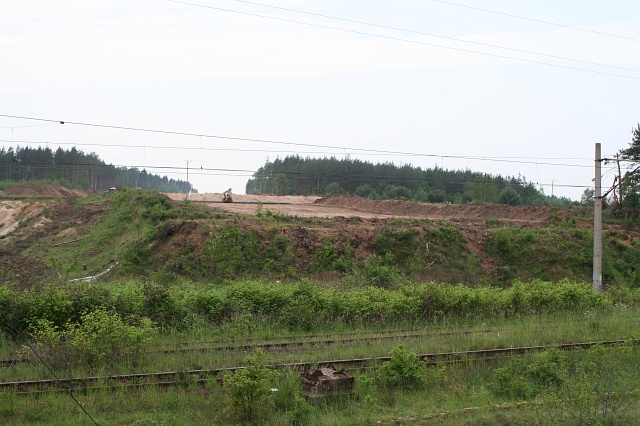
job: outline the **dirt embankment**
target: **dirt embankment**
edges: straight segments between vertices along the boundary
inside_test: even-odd
[[[32,184],[27,185],[17,185],[10,187],[3,191],[5,199],[0,198],[0,237],[14,232],[22,225],[27,225],[33,229],[38,229],[51,222],[49,218],[45,217],[45,210],[50,203],[43,201],[41,197],[62,198],[66,200],[72,199],[78,197],[84,197],[89,194],[85,191],[76,189],[71,190],[58,185],[46,184]]]
[[[412,218],[437,220],[442,219],[465,224],[481,223],[486,224],[487,220],[503,221],[518,226],[531,226],[535,227],[548,226],[552,219],[570,216],[569,212],[554,212],[551,207],[513,206],[498,204],[486,204],[482,205],[468,204],[463,205],[418,203],[394,200],[377,201],[350,195],[335,195],[326,197],[310,196],[239,195],[234,195],[234,203],[221,203],[222,195],[214,193],[189,195],[189,200],[198,202],[209,203],[212,208],[239,215],[254,215],[258,208],[292,216],[333,218],[338,217],[359,217],[365,219]],[[172,200],[185,200],[185,194],[167,194]]]
[[[47,184],[31,184],[27,185],[18,185],[12,186],[3,191],[6,196],[33,196],[56,197],[84,197],[88,195],[88,192],[78,189],[68,189],[59,185]]]
[[[341,245],[347,236],[355,259],[366,258],[370,249],[366,242],[386,227],[410,226],[421,232],[443,220],[460,231],[467,240],[467,249],[483,259],[483,268],[491,274],[492,264],[485,254],[485,247],[490,238],[492,228],[509,225],[540,228],[548,226],[552,221],[571,217],[571,212],[549,208],[525,206],[517,207],[496,204],[470,205],[431,204],[389,200],[379,201],[344,195],[321,197],[276,196],[272,195],[234,195],[234,203],[221,203],[222,194],[197,194],[188,196],[192,202],[201,202],[211,208],[213,213],[221,213],[238,227],[252,229],[266,239],[272,238],[261,222],[250,219],[245,220],[242,216],[270,211],[290,216],[287,220],[290,224],[282,229],[291,242],[296,259],[303,263],[310,263],[310,248],[319,248],[327,237]],[[9,237],[0,248],[10,249],[11,255],[18,255],[36,243],[61,244],[91,232],[91,228],[108,208],[108,203],[88,203],[77,209],[74,199],[88,195],[86,191],[70,190],[56,185],[21,185],[9,188],[3,193],[9,197],[0,198],[0,236]],[[200,247],[211,237],[206,231],[211,222],[203,219],[177,223],[165,232],[163,237],[153,243],[159,252],[165,252],[168,258],[179,246]],[[178,203],[185,199],[185,194],[166,194]],[[430,223],[397,221],[396,219],[425,219]],[[331,220],[316,220],[312,218],[330,218]]]
[[[365,221],[359,226],[366,226],[366,220],[402,218],[437,220],[446,220],[461,229],[471,241],[483,242],[487,228],[504,224],[526,227],[544,227],[549,225],[553,219],[561,219],[572,215],[567,211],[558,211],[546,206],[541,207],[523,206],[515,207],[497,204],[473,205],[429,204],[390,200],[377,201],[349,195],[337,195],[325,197],[311,196],[239,195],[234,195],[234,203],[221,203],[222,194],[190,194],[189,199],[195,202],[202,202],[216,210],[233,215],[255,215],[259,209],[291,216],[333,218],[360,218]],[[56,202],[55,198],[60,197],[64,199],[64,204],[71,206],[75,197],[83,197],[88,195],[87,191],[69,189],[55,185],[16,185],[5,190],[4,194],[12,198],[0,199],[0,235],[6,235],[13,232],[22,224],[26,224],[30,227],[38,227],[48,223],[43,213],[48,204],[38,197],[53,197],[49,204]],[[50,206],[58,213],[57,220],[64,220],[71,212],[66,210],[58,212],[59,208]],[[170,199],[180,201],[185,199],[185,194],[166,194]]]
[[[396,200],[387,200],[377,201],[355,196],[338,195],[319,199],[314,203],[321,206],[346,209],[356,212],[372,213],[393,216],[419,218],[446,219],[466,219],[471,220],[484,219],[506,220],[517,222],[525,222],[548,223],[552,217],[552,208],[545,206],[541,207],[523,206],[516,207],[500,204],[485,204],[481,205],[467,204],[462,205],[446,204],[415,203]]]

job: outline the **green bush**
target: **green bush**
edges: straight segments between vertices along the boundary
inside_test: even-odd
[[[320,272],[329,270],[343,272],[347,272],[351,267],[351,261],[349,258],[349,252],[341,254],[330,238],[328,238],[323,241],[323,245],[313,253],[312,262],[310,269],[315,272]],[[350,246],[346,245],[347,249]]]
[[[225,399],[228,412],[232,417],[241,421],[252,422],[269,415],[275,407],[274,399],[271,390],[274,383],[278,376],[277,372],[266,367],[266,354],[261,349],[257,349],[255,354],[245,358],[244,363],[246,367],[237,371],[233,374],[227,374],[224,379],[224,383],[226,391]]]
[[[142,318],[134,325],[126,324],[116,312],[100,309],[82,315],[79,323],[68,322],[64,327],[55,326],[53,322],[46,319],[39,319],[30,328],[30,334],[35,343],[34,347],[37,353],[36,361],[42,360],[51,366],[61,368],[68,368],[80,363],[88,364],[93,367],[106,365],[111,366],[121,363],[138,364],[143,359],[144,351],[156,331],[155,327],[148,318]]]
[[[399,277],[397,270],[390,256],[388,255],[382,256],[372,255],[364,262],[364,277],[367,285],[377,287],[388,288],[392,287],[393,284]]]
[[[543,403],[537,407],[536,413],[541,424],[558,425],[612,425],[635,424],[638,418],[632,413],[626,412],[637,400],[637,384],[640,377],[640,361],[638,351],[628,344],[612,348],[597,346],[575,356],[566,372],[566,378],[557,386],[551,387],[541,395]]]
[[[527,283],[517,282],[510,288],[476,287],[431,283],[402,285],[404,279],[379,259],[381,264],[375,264],[368,270],[369,287],[323,288],[304,280],[296,284],[283,282],[255,281],[230,282],[223,286],[175,282],[171,285],[156,282],[98,283],[82,285],[52,286],[20,292],[0,285],[0,305],[6,317],[0,324],[0,328],[9,335],[15,336],[40,320],[46,320],[56,327],[63,327],[69,322],[78,322],[84,313],[100,309],[112,310],[124,318],[132,316],[146,316],[164,330],[186,330],[197,319],[220,325],[241,315],[282,325],[292,330],[310,331],[315,327],[328,321],[349,324],[382,323],[392,321],[412,322],[433,319],[498,316],[566,311],[582,311],[586,309],[606,309],[615,303],[629,305],[640,304],[640,290],[618,288],[610,293],[593,293],[590,283],[578,283],[567,280],[550,282],[536,280]],[[364,270],[358,276],[366,285]]]
[[[426,373],[426,364],[418,358],[416,353],[411,352],[407,352],[403,345],[398,345],[391,350],[391,360],[385,362],[376,370],[376,376],[380,384],[384,387],[414,389],[417,387],[423,387],[426,383],[427,376]]]
[[[566,356],[557,349],[548,349],[550,350],[523,358],[511,358],[506,366],[495,370],[492,386],[493,392],[499,396],[516,399],[529,399],[552,387],[557,388],[563,384],[565,380],[567,362]]]

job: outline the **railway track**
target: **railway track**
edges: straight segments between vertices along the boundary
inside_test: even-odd
[[[195,383],[204,384],[213,380],[222,380],[225,374],[233,372],[244,367],[227,367],[229,368],[191,370],[106,376],[99,376],[80,378],[71,378],[5,382],[0,383],[0,391],[21,394],[29,394],[50,392],[86,391],[92,389],[137,388],[151,386],[169,387]],[[436,365],[443,362],[470,361],[479,361],[500,357],[517,356],[532,352],[537,352],[553,348],[564,350],[588,349],[596,345],[615,346],[631,342],[635,346],[640,346],[640,339],[635,339],[631,341],[622,340],[570,343],[541,346],[532,346],[425,354],[417,356],[429,365]],[[279,364],[272,364],[271,368],[287,368],[299,371],[315,368],[330,367],[337,369],[360,369],[391,360],[390,356],[380,357],[362,358],[322,361]]]
[[[222,345],[209,347],[191,348],[169,349],[157,351],[152,351],[152,353],[161,353],[165,354],[178,353],[203,352],[230,351],[237,351],[235,352],[255,350],[259,348],[267,351],[272,350],[296,348],[301,348],[360,342],[379,341],[398,339],[405,339],[419,337],[442,337],[456,335],[468,335],[478,333],[488,333],[493,330],[475,330],[428,333],[414,333],[388,334],[365,337],[339,338],[319,340],[292,341],[246,344],[232,345]]]
[[[398,339],[406,339],[420,337],[442,337],[460,335],[466,335],[496,332],[504,332],[504,329],[470,329],[458,331],[420,332],[404,329],[382,331],[368,331],[325,334],[311,333],[287,336],[291,339],[336,336],[331,338],[298,341],[294,340],[275,342],[266,342],[260,338],[250,338],[244,339],[243,343],[231,344],[221,344],[213,346],[161,349],[149,352],[153,354],[164,354],[209,353],[225,351],[234,352],[241,352],[252,351],[259,348],[266,351],[298,349],[349,343],[373,341],[380,341]],[[222,339],[206,340],[174,343],[175,346],[184,346],[194,344],[208,344],[225,343]],[[18,363],[31,362],[26,358],[14,358],[10,359],[0,360],[0,367],[10,367]],[[545,321],[544,324],[551,324],[558,321]]]
[[[311,347],[360,342],[408,339],[418,337],[443,337],[455,335],[467,335],[479,333],[488,333],[493,330],[486,329],[484,330],[472,330],[441,332],[409,332],[389,334],[379,334],[374,336],[343,338],[337,338],[318,340],[295,341],[252,343],[246,343],[234,345],[219,345],[207,347],[179,348],[150,351],[149,353],[159,354],[204,353],[224,351],[235,352],[241,352],[252,351],[256,349],[262,349],[266,351],[277,350],[297,349]],[[29,362],[25,357],[18,359],[14,359],[0,360],[0,366],[5,367],[10,367],[16,363]]]

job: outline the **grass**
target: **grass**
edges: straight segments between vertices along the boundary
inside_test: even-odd
[[[530,345],[546,345],[570,342],[635,338],[640,325],[640,308],[617,304],[603,309],[559,310],[544,313],[503,316],[495,314],[444,317],[428,320],[373,322],[369,323],[321,322],[305,332],[285,329],[269,315],[243,313],[220,324],[213,324],[196,316],[191,318],[189,327],[182,329],[167,329],[155,337],[141,366],[116,365],[93,368],[83,365],[55,372],[60,377],[72,377],[228,367],[240,365],[247,354],[243,351],[194,352],[165,354],[156,351],[175,348],[194,348],[224,344],[228,345],[260,342],[303,341],[392,334],[410,331],[432,334],[403,339],[357,341],[284,350],[272,350],[267,353],[268,363],[281,363],[362,357],[387,356],[399,343],[415,353],[432,353]],[[421,422],[432,424],[532,424],[535,401],[508,409],[498,409],[495,405],[516,402],[508,398],[495,396],[491,390],[494,369],[505,365],[507,358],[483,362],[460,362],[446,365],[446,375],[430,375],[434,381],[426,389],[370,389],[362,386],[372,371],[355,372],[357,387],[354,397],[336,399],[309,406],[288,396],[277,396],[275,412],[260,418],[259,424],[272,425],[304,424],[333,425]],[[101,424],[238,424],[227,414],[223,389],[214,380],[203,386],[186,381],[184,387],[101,390],[75,393],[82,406]],[[61,394],[43,394],[36,398],[1,392],[0,397],[0,416],[8,424],[67,424],[72,425],[91,424],[88,419],[68,396]],[[52,378],[50,372],[41,366],[22,363],[0,371],[0,381]],[[0,359],[24,350],[24,342],[4,337],[0,339]],[[287,392],[297,392],[297,372],[286,372],[272,386]],[[130,295],[130,286],[117,286],[113,289]],[[633,414],[639,407],[633,406],[628,413]],[[481,407],[476,410],[464,411],[469,407]],[[436,335],[448,332],[452,335]]]
[[[490,425],[534,424],[544,407],[541,400],[533,399],[522,402],[508,398],[498,397],[492,392],[493,370],[504,363],[470,364],[462,362],[447,366],[441,374],[434,374],[434,369],[429,370],[429,383],[425,388],[401,389],[365,388],[362,384],[367,382],[363,376],[374,374],[369,371],[362,373],[356,372],[356,393],[351,397],[343,397],[322,401],[313,405],[292,402],[286,398],[275,394],[276,408],[263,416],[254,424],[275,425],[305,424],[316,425],[394,424]],[[202,385],[186,382],[184,386],[161,389],[152,387],[133,390],[118,390],[104,389],[75,395],[80,404],[100,424],[130,425],[135,424],[199,425],[218,424],[240,424],[228,415],[224,401],[225,392],[215,381]],[[36,398],[20,396],[9,393],[0,393],[0,414],[7,424],[20,425],[32,424],[81,425],[92,424],[88,418],[68,396],[61,393],[40,395]],[[271,386],[286,394],[297,383],[297,373],[285,372]],[[621,417],[632,424],[640,408],[638,399],[633,398]],[[629,369],[629,379],[619,385],[623,387],[631,385],[637,378],[637,363],[634,369]],[[577,353],[576,359],[583,355]]]
[[[387,356],[392,348],[402,342],[408,350],[418,353],[434,353],[512,347],[527,345],[547,345],[588,341],[627,339],[633,337],[640,326],[639,309],[615,308],[609,311],[599,311],[567,314],[563,313],[519,317],[507,319],[493,317],[428,323],[398,324],[394,327],[383,325],[355,329],[324,327],[313,337],[287,333],[267,321],[250,323],[243,319],[220,326],[203,325],[188,332],[165,333],[156,337],[149,347],[145,362],[139,367],[120,365],[93,369],[80,365],[69,371],[60,371],[66,377],[74,377],[94,375],[130,374],[140,372],[175,371],[194,369],[213,369],[240,365],[246,351],[220,351],[176,353],[165,354],[157,351],[165,350],[262,343],[292,342],[347,338],[362,335],[368,337],[379,335],[389,336],[395,330],[411,331],[425,334],[417,337],[346,342],[333,345],[314,345],[301,348],[275,349],[268,352],[269,363],[313,362],[322,360]],[[1,372],[1,381],[53,378],[45,367],[22,363]],[[19,352],[26,353],[22,343],[16,343],[4,338],[0,347],[0,358],[7,359]],[[450,335],[437,333],[455,333]]]

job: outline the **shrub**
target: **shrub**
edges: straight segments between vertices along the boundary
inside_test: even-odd
[[[630,346],[626,345],[614,348],[606,348],[599,346],[579,354],[568,370],[566,379],[558,386],[550,388],[542,397],[544,403],[537,408],[536,413],[541,424],[566,425],[602,425],[633,424],[637,423],[637,417],[625,414],[630,406],[637,401],[637,385],[640,374],[637,352]]]
[[[266,367],[266,354],[261,349],[257,349],[255,354],[244,359],[245,368],[236,371],[235,374],[226,374],[224,381],[225,387],[227,391],[226,396],[226,404],[229,414],[238,420],[251,422],[273,411],[275,405],[271,390],[272,384],[278,376],[277,372]]]
[[[389,255],[383,256],[372,255],[365,261],[364,270],[364,276],[367,284],[375,287],[390,288],[395,280],[399,277],[397,270],[393,265],[393,261]]]
[[[318,272],[328,270],[332,270],[341,272],[345,272],[350,268],[351,264],[350,260],[348,257],[348,253],[340,254],[338,250],[331,239],[328,238],[324,240],[322,247],[314,252],[311,269]]]
[[[492,387],[495,395],[517,399],[526,399],[531,398],[552,387],[556,388],[563,384],[565,378],[566,356],[557,349],[550,349],[542,353],[536,354],[529,358],[512,358],[506,366],[495,370]]]
[[[520,196],[515,189],[509,186],[500,192],[498,199],[500,204],[506,204],[512,206],[518,206],[522,204],[522,200]]]
[[[416,353],[406,351],[403,345],[398,345],[391,350],[391,360],[385,362],[378,368],[377,373],[379,380],[382,386],[391,387],[410,388],[421,387],[426,384],[426,364],[417,357]]]
[[[116,312],[99,309],[94,311],[83,314],[79,323],[68,323],[63,327],[56,326],[52,321],[42,318],[30,327],[30,333],[35,342],[34,348],[38,354],[37,358],[52,366],[69,368],[79,363],[85,363],[93,367],[104,365],[113,365],[123,362],[131,364],[137,364],[142,360],[145,349],[156,330],[149,318],[141,318],[136,325],[127,325]]]

